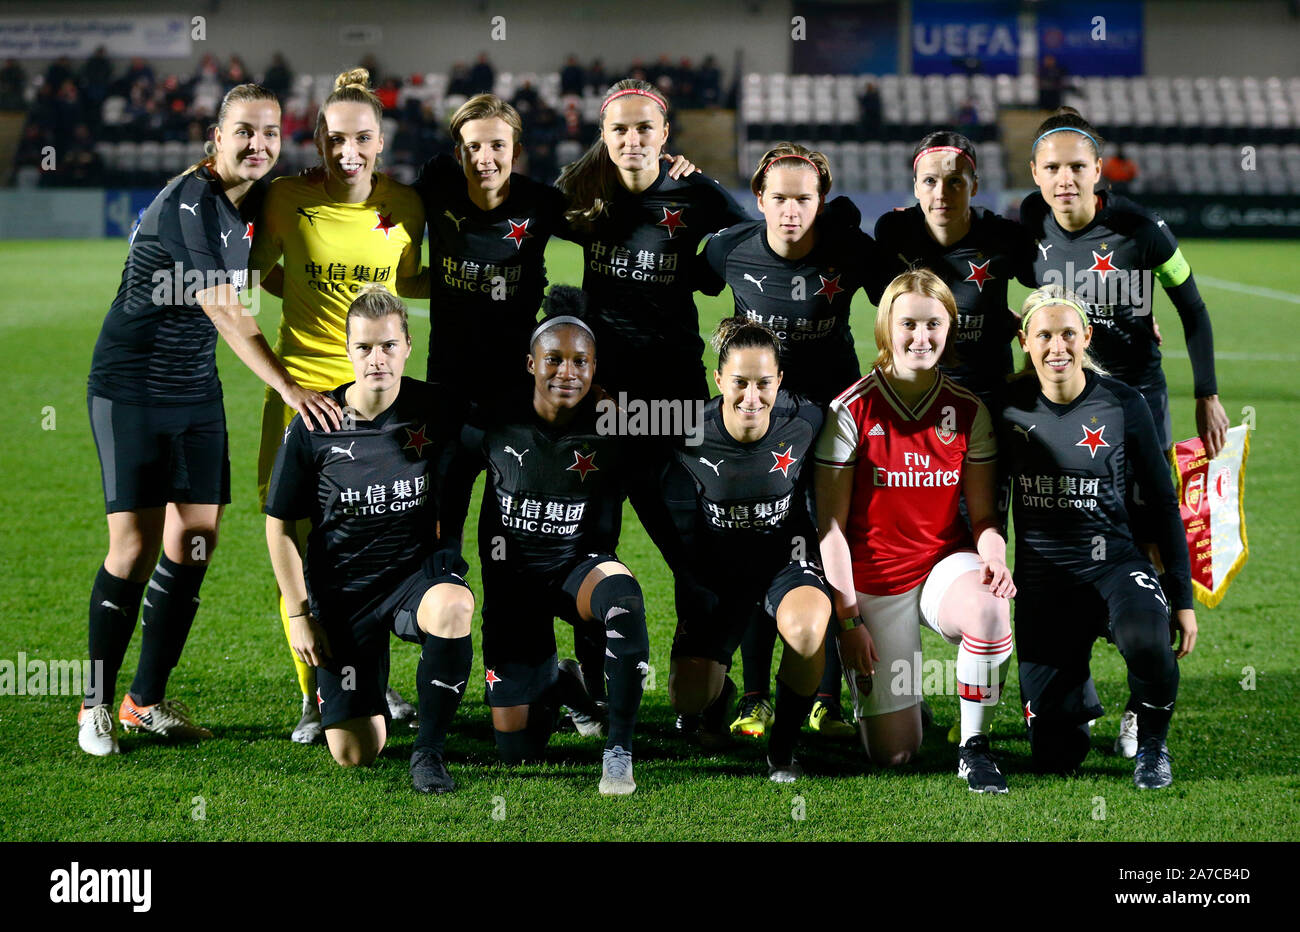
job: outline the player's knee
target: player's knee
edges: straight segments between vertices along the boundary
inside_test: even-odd
[[[909,764],[917,750],[916,748],[902,746],[886,747],[880,748],[872,747],[870,751],[871,762],[877,766],[885,768],[894,768]]]
[[[713,662],[703,658],[682,658],[673,660],[669,680],[669,697],[672,708],[680,714],[699,714],[721,695],[722,687],[721,681],[714,687],[707,667]]]
[[[1010,632],[1010,612],[1008,600],[996,598],[985,591],[973,604],[965,622],[961,626],[962,634],[987,642],[996,641],[1006,637]]]
[[[648,655],[649,646],[643,593],[635,577],[625,574],[619,574],[606,577],[593,588],[591,599],[592,614],[604,624],[610,650],[620,657]]]
[[[1087,726],[1051,728],[1038,723],[1030,730],[1031,764],[1037,772],[1063,774],[1077,769],[1087,755],[1090,745],[1090,736]]]
[[[179,537],[179,563],[186,565],[205,565],[210,561],[218,541],[218,531],[214,525],[188,526],[182,530]]]
[[[432,588],[426,593],[417,610],[417,623],[422,630],[436,637],[452,639],[470,635],[474,604],[473,596],[469,589],[449,584]],[[445,586],[448,591],[437,592]]]
[[[501,760],[507,765],[514,766],[541,758],[546,743],[544,737],[540,740],[536,730],[526,727],[517,731],[503,731],[494,729],[495,742]]]
[[[370,766],[378,756],[378,749],[372,746],[368,747],[358,740],[346,740],[337,743],[331,742],[330,747],[331,754],[337,764],[345,768]]]
[[[1145,614],[1140,618],[1126,618],[1123,624],[1113,626],[1113,634],[1116,646],[1123,657],[1130,672],[1142,680],[1155,680],[1168,676],[1175,662],[1169,636],[1169,624],[1166,616],[1154,612]]]
[[[786,645],[803,659],[808,659],[818,654],[822,649],[825,640],[826,624],[825,619],[821,619],[799,611],[782,618],[778,622],[778,632]]]

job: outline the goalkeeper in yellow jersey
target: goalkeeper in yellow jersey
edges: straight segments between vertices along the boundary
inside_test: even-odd
[[[273,181],[258,222],[249,265],[261,271],[263,286],[284,300],[275,350],[288,372],[305,388],[324,393],[354,378],[346,353],[345,320],[349,305],[363,286],[378,282],[405,298],[428,297],[428,274],[420,264],[424,219],[422,202],[414,190],[375,170],[383,146],[382,106],[369,87],[366,69],[354,69],[339,75],[317,118],[315,140],[324,168],[305,177],[283,177]],[[284,404],[277,392],[267,392],[263,405],[258,466],[259,501],[264,505],[275,456],[295,411]],[[302,694],[302,718],[290,737],[300,743],[313,743],[322,737],[313,669],[293,657]],[[394,719],[409,718],[415,711],[395,690],[388,690],[389,709]],[[290,625],[282,596],[278,605],[287,638]]]

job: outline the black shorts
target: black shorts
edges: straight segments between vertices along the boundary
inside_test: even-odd
[[[584,625],[577,608],[578,591],[588,574],[602,562],[622,562],[612,553],[583,554],[551,573],[539,574],[507,566],[498,568],[493,561],[483,560],[482,652],[488,705],[495,707],[526,705],[537,699],[558,676],[554,620],[559,618],[574,626]]]
[[[390,633],[406,641],[422,643],[425,638],[417,623],[417,609],[426,592],[437,584],[450,583],[469,588],[461,577],[453,574],[434,576],[421,567],[396,586],[392,593],[352,616],[332,615],[328,608],[312,606],[329,639],[331,656],[317,671],[317,700],[323,727],[329,727],[350,719],[384,715],[387,721],[388,709],[385,695],[388,686]],[[463,693],[464,684],[449,684]]]
[[[225,505],[230,502],[230,468],[224,407],[221,399],[195,404],[168,406],[137,405],[88,394],[87,399],[93,435],[99,458],[107,514],[163,506],[170,502]]]
[[[1157,439],[1162,450],[1167,450],[1172,444],[1172,423],[1167,384],[1162,377],[1155,381],[1138,384],[1134,387],[1145,399],[1151,412],[1155,424]]]
[[[729,664],[750,622],[774,624],[778,607],[787,594],[802,586],[812,586],[831,598],[832,594],[819,562],[810,560],[790,562],[775,573],[766,589],[736,585],[692,591],[678,582],[675,587],[677,622],[670,657],[704,657],[725,665]],[[760,607],[767,618],[760,618],[756,613]]]
[[[1130,560],[1118,565],[1104,577],[1092,583],[1065,582],[1059,585],[1022,586],[1015,600],[1015,644],[1018,663],[1022,709],[1032,737],[1036,728],[1073,729],[1104,714],[1089,670],[1093,643],[1099,636],[1112,640],[1116,626],[1128,624],[1154,624],[1169,629],[1169,607],[1152,566],[1144,560]]]

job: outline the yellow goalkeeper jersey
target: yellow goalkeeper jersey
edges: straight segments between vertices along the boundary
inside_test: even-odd
[[[361,203],[337,203],[330,198],[322,181],[301,177],[282,177],[272,181],[256,226],[248,267],[265,275],[283,257],[283,308],[275,350],[292,377],[305,387],[322,393],[354,378],[345,347],[345,315],[358,290],[372,282],[384,283],[392,293],[399,294],[398,280],[407,280],[400,293],[409,297],[428,296],[427,275],[416,278],[420,269],[424,216],[421,199],[413,189],[377,172],[371,196]]]

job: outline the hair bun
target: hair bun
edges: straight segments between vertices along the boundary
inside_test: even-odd
[[[370,76],[367,69],[359,67],[344,72],[338,75],[335,81],[335,91],[354,86],[362,90],[368,90]]]

